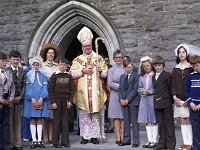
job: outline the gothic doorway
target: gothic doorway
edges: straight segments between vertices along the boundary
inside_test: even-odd
[[[74,58],[81,53],[81,46],[79,42],[76,37],[81,28],[85,26],[89,27],[93,32],[94,36],[93,43],[95,38],[101,36],[104,40],[104,44],[100,42],[99,47],[100,51],[99,54],[106,55],[112,58],[113,51],[120,48],[123,52],[123,45],[121,37],[119,33],[114,24],[109,17],[94,5],[83,0],[65,0],[58,4],[49,11],[38,24],[32,36],[29,47],[29,57],[36,56],[34,55],[39,55],[40,50],[43,44],[51,42],[56,43],[60,47],[61,51],[60,55],[65,57],[71,61]],[[92,49],[95,49],[94,44]],[[112,60],[110,58],[111,62],[112,64]]]

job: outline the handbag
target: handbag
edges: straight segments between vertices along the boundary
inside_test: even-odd
[[[42,110],[43,109],[43,105],[42,104],[40,105],[32,105],[33,109],[36,110]],[[32,91],[34,94],[34,90],[32,86]],[[34,96],[35,95],[31,96],[34,97]]]

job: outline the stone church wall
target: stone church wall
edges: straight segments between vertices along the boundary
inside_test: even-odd
[[[200,0],[86,0],[93,5],[95,5],[104,12],[113,21],[119,32],[122,38],[125,52],[129,54],[134,60],[134,62],[138,63],[140,58],[145,55],[153,56],[160,55],[166,59],[167,63],[167,68],[174,66],[175,59],[174,50],[179,43],[186,43],[193,44],[200,47]],[[29,51],[28,46],[32,35],[38,23],[52,7],[63,0],[0,0],[0,50],[4,51],[8,54],[10,50],[20,50],[22,53],[25,60],[27,60],[28,52]]]

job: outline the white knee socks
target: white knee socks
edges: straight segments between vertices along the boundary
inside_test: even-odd
[[[42,141],[42,125],[37,125],[37,129],[38,141]]]
[[[30,128],[32,137],[32,140],[36,142],[36,125],[34,124],[30,124]]]
[[[152,142],[152,126],[146,126],[147,136],[148,141],[151,142]]]
[[[36,125],[35,124],[31,124],[30,127],[32,138],[33,141],[37,141],[36,136]],[[37,125],[37,129],[38,141],[42,141],[42,125]]]
[[[181,129],[183,141],[183,145],[184,143],[186,146],[187,142],[187,136],[188,130],[187,125],[182,125],[181,123]]]
[[[192,132],[192,126],[191,125],[187,125],[188,129],[188,138],[187,143],[188,145],[192,145],[192,135],[193,137]]]
[[[151,142],[156,143],[157,139],[158,130],[158,126],[156,125],[152,126],[146,126],[147,136],[149,142]]]
[[[157,139],[158,130],[158,126],[156,125],[154,126],[152,126],[152,132],[153,134],[152,138],[152,142],[156,143]]]

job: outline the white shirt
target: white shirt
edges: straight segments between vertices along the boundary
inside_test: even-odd
[[[0,69],[0,71],[3,82],[5,82],[6,79],[7,81],[7,78],[6,71],[4,69]],[[6,83],[4,86],[4,93],[8,93],[8,82],[6,82]]]
[[[18,76],[18,67],[16,68],[15,67],[11,65],[12,70],[15,71],[16,69],[17,72],[16,71],[17,74],[16,75]]]
[[[159,73],[156,72],[155,79],[157,80],[159,76],[162,72],[163,70]]]
[[[3,78],[3,81],[7,78],[6,73],[4,69],[0,69],[2,80]]]

